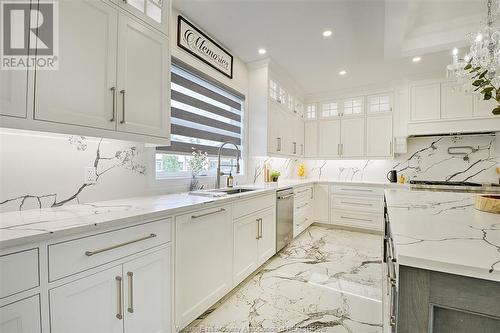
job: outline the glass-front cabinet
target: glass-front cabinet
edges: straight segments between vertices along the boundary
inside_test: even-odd
[[[339,106],[339,103],[335,101],[330,101],[321,103],[320,118],[332,118],[339,117],[341,114]]]
[[[169,24],[168,17],[169,19],[170,2],[167,0],[112,0],[117,4],[129,12],[165,34],[169,34]]]
[[[356,98],[352,98],[344,99],[343,102],[342,116],[356,116],[364,114],[364,98],[362,97],[354,97]]]
[[[370,114],[378,114],[390,112],[392,111],[392,103],[391,96],[388,94],[381,94],[379,95],[375,95],[367,96],[367,113]]]

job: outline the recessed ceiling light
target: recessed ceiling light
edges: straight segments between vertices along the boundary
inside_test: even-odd
[[[330,30],[326,30],[322,33],[323,37],[330,37],[332,35],[332,31]]]
[[[413,57],[412,61],[416,63],[417,62],[421,61],[421,57],[417,56],[415,57]]]
[[[266,54],[267,53],[266,49],[261,48],[261,49],[258,50],[258,53],[262,55]]]
[[[339,70],[339,75],[346,75],[347,72],[345,70],[341,70],[340,72]]]

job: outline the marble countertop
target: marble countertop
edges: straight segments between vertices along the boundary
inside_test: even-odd
[[[284,188],[317,183],[317,180],[286,180],[276,183],[242,186],[240,187],[253,187],[257,190],[236,195],[217,197],[190,195],[186,193],[139,197],[91,203],[68,205],[56,208],[48,208],[0,213],[0,248],[5,248],[17,245],[44,240],[59,236],[96,230],[103,227],[112,227],[135,222],[139,218],[146,220],[152,220],[190,210],[200,209],[242,198],[246,198]],[[395,184],[379,183],[336,182],[324,180],[320,183],[330,183],[378,186],[396,186]]]
[[[500,282],[500,215],[479,211],[474,208],[475,194],[470,193],[419,191],[404,189],[386,189],[385,192],[391,229],[393,236],[398,263],[403,265],[467,276]]]

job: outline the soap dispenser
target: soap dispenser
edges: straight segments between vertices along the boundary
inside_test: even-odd
[[[234,176],[233,178],[231,171],[227,179],[227,184],[226,184],[228,188],[232,188],[234,184]]]

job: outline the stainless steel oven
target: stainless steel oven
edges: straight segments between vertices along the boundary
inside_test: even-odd
[[[276,199],[277,219],[276,242],[276,251],[279,251],[293,240],[293,227],[294,223],[293,219],[294,199],[294,194],[292,188],[288,188],[283,190],[277,191]]]

